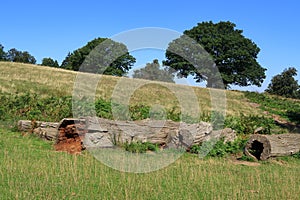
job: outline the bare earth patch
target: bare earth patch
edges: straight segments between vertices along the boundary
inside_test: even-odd
[[[83,149],[82,140],[80,137],[81,134],[76,127],[75,124],[70,124],[72,125],[68,125],[64,128],[60,128],[59,130],[59,134],[57,143],[55,145],[55,150],[58,151],[65,151],[72,154],[76,154],[81,153],[81,152]]]
[[[249,105],[252,107],[256,108],[260,107],[260,104],[250,102]]]
[[[235,165],[242,165],[255,167],[256,166],[260,166],[261,164],[257,162],[253,162],[243,161],[238,160],[234,160],[231,162]]]

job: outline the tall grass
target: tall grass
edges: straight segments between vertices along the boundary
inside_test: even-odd
[[[0,129],[0,145],[1,149],[0,156],[0,199],[124,199],[296,199],[300,196],[299,160],[290,158],[289,162],[281,161],[263,163],[259,166],[236,165],[231,161],[223,159],[207,159],[201,160],[197,157],[192,155],[184,155],[174,163],[167,167],[158,171],[142,174],[125,173],[111,169],[95,159],[87,152],[80,155],[71,155],[60,152],[54,152],[50,143],[46,143],[32,136],[22,136],[18,133],[10,132]]]

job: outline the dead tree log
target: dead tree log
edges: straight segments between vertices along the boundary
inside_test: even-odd
[[[196,145],[213,138],[224,138],[225,141],[232,141],[237,137],[234,131],[230,129],[226,129],[217,131],[213,131],[212,125],[206,122],[202,122],[195,124],[188,124],[181,122],[176,122],[169,120],[149,120],[149,119],[137,121],[117,121],[99,118],[88,118],[86,122],[87,124],[87,132],[84,141],[84,145],[87,147],[112,147],[119,143],[129,143],[138,141],[143,142],[148,142],[171,148],[183,147],[187,149],[193,145]]]
[[[47,140],[52,140],[56,139],[57,135],[57,128],[59,124],[60,123],[54,122],[48,122],[36,121],[24,120],[20,120],[18,123],[18,127],[19,131],[26,132],[30,132],[35,134],[42,138],[46,139]]]
[[[19,120],[18,123],[18,130],[21,131],[25,132],[29,132],[33,130],[33,124],[31,120]]]
[[[38,122],[23,120],[19,121],[19,130],[35,133],[41,137],[50,140],[55,140],[55,149],[59,151],[67,151],[71,153],[77,153],[86,148],[102,148],[113,147],[120,144],[135,142],[147,142],[160,145],[165,148],[184,148],[188,150],[191,146],[200,144],[211,139],[215,139],[224,138],[225,142],[234,140],[236,136],[235,132],[231,129],[226,129],[215,131],[210,123],[202,122],[194,124],[188,124],[181,122],[176,122],[169,120],[152,120],[148,119],[137,121],[122,121],[112,120],[94,117],[88,117],[83,119],[71,118],[65,118],[58,123]]]
[[[245,154],[257,160],[266,160],[271,157],[281,156],[285,156],[294,154],[300,151],[300,134],[287,134],[271,135],[267,135],[253,134],[249,139],[246,145],[245,150]]]

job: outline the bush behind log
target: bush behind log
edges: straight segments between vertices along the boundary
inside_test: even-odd
[[[191,153],[197,154],[202,153],[207,151],[207,156],[210,157],[223,157],[230,154],[234,154],[241,153],[243,150],[248,139],[248,137],[243,137],[239,136],[235,141],[231,142],[224,142],[224,139],[219,140],[215,142],[213,141],[208,141],[203,143],[199,145],[193,145],[190,150]]]

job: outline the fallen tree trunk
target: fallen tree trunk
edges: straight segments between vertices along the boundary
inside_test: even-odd
[[[249,139],[246,145],[245,150],[245,154],[257,160],[266,160],[271,157],[292,155],[299,152],[300,150],[300,134],[287,134],[271,135],[267,135],[253,134]]]
[[[227,129],[214,131],[210,123],[202,122],[194,124],[188,124],[181,122],[176,122],[169,120],[149,120],[149,119],[137,121],[117,121],[99,118],[87,118],[87,132],[83,142],[86,147],[112,147],[118,144],[128,143],[140,141],[141,142],[148,142],[171,148],[190,148],[191,146],[200,144],[213,138],[215,139],[224,138],[225,142],[234,140],[236,136],[235,132],[231,129]]]
[[[231,129],[226,129],[215,131],[210,123],[204,122],[193,124],[188,124],[181,122],[176,122],[169,120],[152,120],[148,119],[137,121],[122,121],[112,120],[94,117],[81,118],[83,119],[71,118],[66,118],[57,123],[43,122],[39,122],[24,120],[19,121],[18,125],[20,131],[26,131],[34,133],[45,139],[51,140],[55,140],[55,149],[59,151],[67,151],[70,153],[77,153],[86,148],[102,148],[113,147],[121,144],[135,142],[147,142],[160,145],[165,148],[183,148],[188,150],[191,146],[200,144],[211,139],[217,139],[224,138],[224,142],[233,141],[236,137],[235,132]]]

